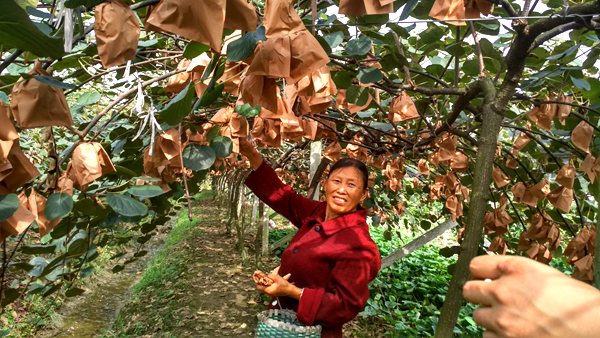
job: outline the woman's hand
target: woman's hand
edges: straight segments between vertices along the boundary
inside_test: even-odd
[[[262,157],[253,144],[245,137],[241,137],[239,140],[239,144],[240,154],[247,158],[249,160],[251,168],[256,171],[263,161]]]
[[[257,281],[255,278],[256,289],[272,297],[276,297],[285,296],[290,297],[295,299],[299,299],[301,294],[301,289],[290,283],[288,281],[292,274],[288,274],[282,277],[278,273],[279,267],[276,268],[266,276],[273,282],[269,285],[265,285],[261,283],[257,283]],[[263,281],[265,280],[263,277]]]
[[[551,267],[523,257],[490,255],[477,257],[471,261],[470,268],[473,280],[466,283],[463,288],[463,296],[470,302],[482,305],[473,314],[474,321],[486,329],[483,337],[517,337],[521,338],[556,337],[600,337],[600,322],[597,317],[600,312],[600,291],[587,284],[576,280]]]

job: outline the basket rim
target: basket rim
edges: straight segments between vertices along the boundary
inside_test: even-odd
[[[281,316],[297,320],[297,316],[295,311],[287,309],[269,309],[258,313],[259,325],[262,323],[268,326],[276,328],[285,330],[296,333],[321,333],[322,329],[321,325],[307,326],[303,325],[299,325],[288,323],[270,317],[277,316]]]

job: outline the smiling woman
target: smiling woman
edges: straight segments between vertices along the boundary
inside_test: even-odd
[[[292,188],[281,181],[248,140],[240,138],[240,153],[249,159],[253,171],[248,177],[245,183],[259,198],[299,228],[297,233],[281,256],[281,265],[267,276],[273,281],[270,285],[256,284],[257,289],[272,297],[271,308],[296,310],[298,320],[307,325],[322,325],[322,337],[342,337],[342,325],[353,319],[363,308],[369,297],[368,283],[376,277],[381,265],[378,249],[370,237],[366,219],[366,210],[359,205],[366,198],[368,171],[364,163],[353,159],[342,159],[333,165],[325,185],[326,201],[322,202],[312,200],[299,195]]]

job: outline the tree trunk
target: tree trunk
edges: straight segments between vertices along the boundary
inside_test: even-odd
[[[269,252],[269,232],[270,232],[268,212],[269,208],[267,205],[261,202],[263,206],[263,211],[259,219],[259,225],[262,229],[261,238],[261,256],[264,257],[268,256]]]
[[[462,296],[462,286],[469,278],[469,262],[476,256],[482,237],[484,215],[489,198],[489,188],[491,181],[491,175],[496,152],[497,141],[503,117],[492,108],[492,104],[495,98],[495,87],[490,79],[484,78],[476,84],[484,95],[484,99],[482,107],[482,125],[474,171],[473,190],[471,194],[463,241],[461,245],[461,249],[441,312],[436,330],[435,337],[452,337],[460,309],[464,300]]]
[[[310,163],[309,170],[309,181],[312,185],[312,183],[320,165],[321,161],[322,141],[311,141],[311,147],[309,163]],[[319,200],[319,193],[318,184],[320,177],[316,180],[317,184],[312,192],[312,196],[308,196],[315,200]],[[322,175],[322,171],[320,174]]]
[[[331,162],[328,158],[322,158],[320,163],[315,172],[315,173],[310,182],[309,188],[307,193],[307,197],[316,200],[315,196],[318,189],[319,182],[324,172],[327,167]]]

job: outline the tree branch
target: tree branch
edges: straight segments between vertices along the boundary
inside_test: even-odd
[[[104,116],[120,102],[125,99],[129,96],[137,92],[137,85],[135,87],[125,92],[120,95],[108,105],[99,113],[93,119],[86,127],[81,133],[85,137],[98,122]],[[171,76],[185,71],[185,69],[181,69],[179,70],[175,70],[152,79],[146,81],[141,84],[144,88],[149,85],[156,82],[163,80]],[[75,143],[65,151],[63,157],[59,161],[58,166],[61,166],[64,162],[71,154],[74,149],[81,141]]]

